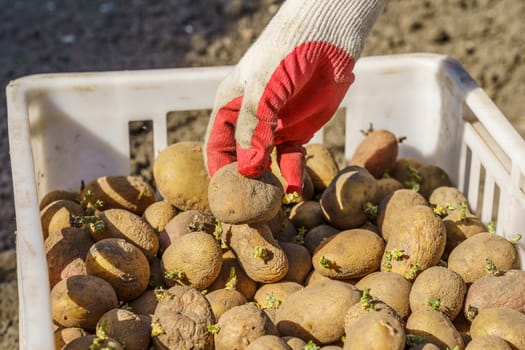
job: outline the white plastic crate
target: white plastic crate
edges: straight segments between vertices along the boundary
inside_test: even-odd
[[[20,309],[20,349],[54,349],[48,279],[39,214],[38,200],[48,191],[56,189],[77,190],[81,180],[88,181],[99,176],[128,174],[130,170],[129,121],[152,120],[155,154],[167,146],[166,117],[169,112],[195,110],[211,108],[217,86],[231,67],[192,68],[71,74],[52,74],[28,76],[11,82],[7,88],[9,134],[17,223],[17,250]],[[440,166],[448,172],[455,185],[465,192],[472,208],[477,208],[483,222],[495,221],[497,233],[511,239],[518,233],[525,233],[525,142],[496,106],[457,61],[441,55],[429,54],[408,54],[362,58],[355,67],[356,80],[341,105],[346,115],[345,154],[348,159],[363,136],[359,133],[372,123],[375,127],[388,129],[407,138],[400,146],[400,156],[412,156]],[[525,239],[518,244],[523,268],[525,264]],[[312,142],[322,142],[322,133],[317,133]]]

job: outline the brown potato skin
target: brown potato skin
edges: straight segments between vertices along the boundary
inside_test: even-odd
[[[149,316],[139,315],[133,312],[123,309],[116,308],[108,311],[98,320],[96,331],[96,335],[100,337],[107,337],[118,340],[126,350],[148,350],[150,339],[151,328]]]
[[[204,161],[203,152],[203,142],[184,141],[170,145],[159,153],[154,161],[153,170],[154,179],[158,190],[162,197],[175,207],[181,211],[194,210],[209,212],[208,194],[208,188],[210,180]]]
[[[316,250],[312,257],[312,264],[315,270],[328,277],[338,279],[360,278],[374,271],[378,270],[381,264],[381,259],[385,248],[385,244],[382,238],[372,231],[363,229],[353,229],[340,232],[324,241]],[[324,256],[330,262],[328,266],[322,266],[321,261]]]
[[[99,241],[90,247],[86,259],[86,269],[88,274],[100,277],[107,281],[114,289],[120,302],[131,300],[139,296],[145,291],[148,286],[150,275],[150,266],[144,254],[136,247],[123,239],[109,238]]]
[[[233,282],[233,285],[228,288],[233,288],[241,293],[249,301],[253,300],[253,297],[257,289],[257,283],[246,274],[237,260],[231,251],[228,251],[223,254],[223,263],[219,274],[212,284],[206,289],[210,292],[218,289],[227,288],[228,284]]]
[[[317,144],[314,143],[305,145],[306,152],[305,161],[305,167],[312,180],[315,191],[320,192],[324,191],[339,171],[339,168],[332,154],[328,148],[322,144]]]
[[[43,238],[46,239],[51,232],[60,230],[64,228],[71,227],[71,221],[72,217],[83,215],[83,208],[76,202],[69,200],[62,199],[53,202],[49,204],[41,210],[40,217],[42,228]]]
[[[281,303],[291,294],[304,288],[301,284],[295,282],[289,281],[282,281],[274,283],[266,284],[259,287],[257,291],[254,296],[254,301],[258,303],[263,309],[270,308],[278,308]],[[273,296],[277,301],[278,299],[277,305],[273,305],[269,299],[269,296]]]
[[[361,226],[368,218],[367,214],[364,212],[363,207],[367,202],[373,202],[377,195],[378,186],[375,178],[366,169],[356,166],[349,166],[339,172],[337,176],[333,179],[327,188],[322,194],[320,201],[324,219],[327,223],[342,230],[355,228]]]
[[[308,250],[312,254],[323,241],[336,234],[342,231],[332,226],[326,224],[322,224],[313,228],[307,232],[304,238],[304,245]]]
[[[68,227],[50,234],[44,243],[46,257],[48,264],[48,270],[50,285],[51,289],[61,280],[70,276],[78,274],[87,274],[86,270],[85,261],[87,253],[94,242],[89,233],[81,228],[72,227]]]
[[[451,251],[448,258],[448,268],[460,274],[466,283],[472,283],[478,279],[487,275],[485,270],[486,258],[489,258],[497,268],[503,271],[511,269],[518,269],[520,265],[519,258],[515,247],[505,238],[498,235],[487,232],[482,232],[468,238]]]
[[[469,309],[474,308],[478,312],[488,308],[503,307],[512,308],[525,314],[525,271],[519,270],[508,270],[500,276],[485,276],[473,282],[468,289],[464,304],[464,309],[465,317],[468,317]]]
[[[215,320],[211,306],[208,301],[202,293],[195,289],[187,286],[175,286],[163,292],[153,315],[152,326],[158,325],[162,332],[157,336],[152,337],[152,343],[156,349],[181,349],[210,350],[213,348],[213,335],[208,331],[207,326],[215,324]]]
[[[415,180],[411,175],[409,171],[407,170],[407,166],[417,170],[424,166],[424,163],[418,159],[410,157],[403,157],[397,159],[392,170],[391,176],[396,179],[400,182],[406,187],[406,182]]]
[[[434,206],[439,205],[445,208],[449,205],[459,209],[462,203],[467,202],[465,195],[458,188],[451,186],[441,186],[434,189],[428,199],[429,203]]]
[[[68,328],[61,328],[57,329],[54,333],[55,349],[59,350],[63,348],[63,346],[75,339],[79,337],[85,336],[90,334],[83,329],[76,327],[72,327]]]
[[[164,272],[170,272],[180,271],[184,272],[185,278],[180,283],[193,287],[200,290],[207,288],[217,277],[220,272],[222,264],[222,250],[218,241],[211,235],[205,232],[191,232],[176,239],[164,252],[162,256],[162,267]],[[167,286],[172,286],[179,282],[171,279],[164,275],[164,280]]]
[[[291,281],[299,283],[302,283],[306,277],[312,270],[312,258],[308,250],[303,245],[295,243],[287,242],[279,242],[279,244],[287,256],[288,264],[289,265],[287,274],[284,276],[283,280]]]
[[[389,178],[381,178],[377,179],[378,189],[377,195],[376,198],[376,202],[378,203],[384,198],[391,193],[395,191],[400,189],[404,189],[404,186],[397,180],[391,177],[387,177]]]
[[[291,210],[289,215],[289,219],[296,228],[303,227],[308,230],[320,225],[324,223],[322,211],[319,202],[315,201],[303,201],[293,206]]]
[[[95,335],[88,335],[79,337],[66,344],[61,350],[85,350],[90,348],[94,341],[97,336]],[[124,347],[117,341],[114,339],[109,338],[105,339],[101,339],[101,346],[114,350],[124,350]]]
[[[267,224],[261,223],[262,224],[242,225],[234,225],[222,224],[223,231],[222,234],[227,244],[235,254],[239,263],[248,276],[254,281],[262,283],[271,283],[279,281],[287,274],[289,265],[286,254],[273,237],[272,233]],[[267,257],[256,257],[254,254],[258,247],[262,248]]]
[[[105,223],[105,229],[100,232],[95,230],[94,226],[90,224],[90,232],[93,238],[97,241],[109,238],[120,238],[125,240],[139,248],[150,262],[155,258],[159,249],[159,243],[157,235],[152,227],[141,217],[125,209],[109,209],[102,212],[97,216]]]
[[[245,304],[247,301],[243,294],[238,291],[234,289],[230,289],[222,288],[206,293],[205,297],[209,302],[212,308],[215,319],[218,320],[222,314],[233,307]]]
[[[512,349],[525,349],[525,315],[517,310],[503,307],[484,309],[479,313],[473,321],[470,329],[472,338],[475,339],[481,336],[486,335],[498,336],[510,344]]]
[[[382,199],[378,207],[377,226],[383,238],[387,241],[392,233],[398,225],[398,222],[404,211],[417,205],[427,205],[428,203],[424,197],[415,191],[407,189],[400,189],[391,193]]]
[[[138,297],[128,302],[128,305],[135,314],[144,315],[148,316],[153,314],[158,303],[157,296],[156,298],[155,290],[151,289],[148,289]]]
[[[433,310],[428,304],[431,299],[438,299],[440,302],[439,311],[444,313],[452,322],[462,310],[463,302],[467,288],[465,283],[461,276],[452,270],[439,266],[433,266],[423,271],[414,281],[410,293],[410,307],[412,311],[425,310]]]
[[[353,326],[352,324],[359,321],[360,317],[368,313],[373,312],[378,312],[385,313],[397,319],[404,326],[403,322],[399,315],[387,304],[380,300],[376,300],[372,299],[369,303],[373,306],[373,310],[368,309],[364,308],[361,302],[355,303],[349,307],[345,314],[344,325],[345,330]]]
[[[98,320],[103,314],[111,309],[115,308],[119,305],[116,293],[109,283],[99,277],[86,275],[75,275],[67,278],[57,283],[51,291],[51,312],[54,322],[63,327],[77,327],[90,331],[94,330]]]
[[[344,314],[341,310],[359,301],[361,293],[358,289],[349,284],[339,281],[322,281],[314,284],[289,295],[277,309],[276,314],[276,323],[281,336],[294,336],[303,339],[311,339],[318,345],[323,345],[330,344],[339,340],[344,333]]]
[[[413,284],[407,280],[402,276],[396,273],[390,272],[384,272],[378,271],[367,275],[360,279],[355,285],[358,288],[363,291],[368,288],[370,288],[370,295],[375,299],[383,301],[393,309],[405,321],[410,313],[409,296]]]
[[[461,243],[470,237],[479,233],[487,232],[487,228],[477,216],[467,212],[464,218],[462,218],[459,210],[447,213],[449,214],[443,218],[447,232],[447,242],[445,252],[448,254]]]
[[[502,338],[494,335],[482,335],[471,340],[466,346],[465,350],[484,350],[488,349],[495,350],[512,350],[511,346]]]
[[[259,178],[248,178],[241,175],[238,171],[238,165],[236,161],[220,168],[213,176],[210,180],[208,195],[210,210],[216,218],[224,223],[235,224],[243,224],[265,222],[271,220],[277,213],[280,209],[284,192],[282,185],[276,176],[269,171],[265,169]]]
[[[145,221],[158,233],[164,230],[167,223],[177,214],[177,210],[168,202],[163,200],[152,203],[145,210],[142,216]]]
[[[153,204],[156,200],[154,189],[140,176],[103,176],[90,181],[82,190],[80,196],[81,200],[87,199],[87,193],[91,190],[92,196],[87,200],[88,206],[92,206],[99,200],[103,202],[102,210],[113,209],[125,209],[132,212],[137,215],[141,216],[149,205]]]
[[[420,188],[419,192],[428,200],[434,190],[439,187],[446,186],[451,187],[452,183],[447,173],[443,169],[436,165],[428,164],[418,169],[418,171],[421,176],[422,180],[420,184]]]
[[[432,209],[427,206],[420,205],[408,208],[398,222],[398,226],[392,232],[386,244],[381,271],[390,271],[398,273],[409,279],[413,279],[420,272],[432,266],[437,265],[444,251],[446,242],[446,231],[445,226],[442,220],[434,214]],[[403,250],[404,254],[401,259],[392,259],[390,269],[386,257],[386,253],[395,249]],[[418,263],[419,269],[411,276],[410,269]]]
[[[348,165],[357,165],[365,168],[376,178],[381,178],[386,171],[391,169],[394,167],[398,153],[398,139],[391,131],[385,130],[371,130],[366,133],[364,138],[357,147]]]
[[[251,344],[246,347],[246,350],[265,350],[269,349],[276,350],[290,350],[290,348],[285,341],[280,338],[279,336],[275,335],[264,335],[254,340]]]
[[[408,334],[419,335],[424,337],[425,341],[433,343],[444,349],[447,347],[452,350],[456,345],[460,350],[464,350],[464,342],[462,336],[456,329],[450,320],[443,313],[432,310],[420,310],[411,313],[407,320],[406,329]]]
[[[368,312],[360,317],[345,328],[346,340],[343,349],[348,350],[368,349],[387,350],[403,350],[405,346],[405,331],[401,322],[395,317],[385,312]]]
[[[268,316],[259,308],[252,304],[246,304],[234,307],[224,313],[220,318],[217,323],[221,330],[214,336],[216,350],[236,350],[245,349],[258,338],[265,335],[278,335],[277,329]]]
[[[39,210],[41,210],[51,203],[58,200],[69,200],[78,203],[80,202],[80,193],[76,192],[61,190],[54,190],[49,192],[43,196],[39,203]]]
[[[215,230],[215,218],[209,213],[203,212],[196,210],[186,210],[188,211],[180,212],[170,219],[158,236],[159,240],[159,252],[161,253],[177,238],[191,232],[196,232],[200,231],[212,234]]]

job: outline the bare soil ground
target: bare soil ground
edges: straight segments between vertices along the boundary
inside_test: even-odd
[[[33,73],[115,70],[232,64],[236,63],[281,4],[283,0],[168,0],[160,2],[149,2],[145,0],[26,0],[14,1],[0,0],[0,85],[4,88],[10,80]],[[521,101],[525,93],[525,28],[525,2],[521,0],[390,0],[368,41],[362,56],[410,52],[431,52],[449,55],[460,61],[514,124],[521,134],[525,136],[525,104]],[[9,158],[5,98],[3,93],[0,102],[0,164],[0,260],[0,349],[14,349],[18,347],[18,326],[15,255],[14,250],[15,221]],[[204,131],[206,117],[188,116],[185,120],[193,126],[175,138],[200,138]],[[180,122],[170,126],[175,129],[180,126]]]

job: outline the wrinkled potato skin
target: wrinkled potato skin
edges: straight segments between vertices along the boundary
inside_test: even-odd
[[[378,235],[370,230],[358,229],[353,229],[340,232],[326,240],[317,248],[312,257],[312,263],[315,270],[328,277],[336,279],[340,279],[359,278],[379,269],[385,246],[383,239]],[[329,266],[321,266],[322,256],[329,260]]]
[[[71,218],[75,216],[79,216],[83,215],[83,209],[78,203],[70,200],[66,200],[62,200],[54,201],[42,209],[40,213],[40,217],[42,228],[43,238],[46,239],[51,232],[58,231],[64,228],[71,227]]]
[[[306,150],[305,165],[306,169],[312,180],[314,188],[316,192],[321,192],[325,190],[333,179],[339,172],[339,168],[332,154],[328,148],[322,144],[312,144],[314,143],[305,145]]]
[[[503,339],[497,336],[493,335],[485,335],[474,338],[466,346],[465,350],[485,350],[489,349],[494,350],[512,350],[511,346]]]
[[[377,225],[383,237],[387,242],[392,232],[396,229],[403,212],[412,207],[419,205],[428,205],[427,201],[423,196],[416,192],[408,189],[401,189],[395,191],[383,198],[379,204],[378,208]]]
[[[277,177],[265,169],[259,178],[248,178],[241,175],[237,169],[237,162],[233,162],[219,169],[213,176],[210,181],[208,193],[209,206],[211,211],[216,218],[224,223],[235,224],[244,224],[264,222],[272,219],[280,209],[284,192],[281,184]]]
[[[202,142],[184,141],[170,145],[159,153],[154,161],[153,170],[154,179],[158,190],[162,197],[179,210],[183,211],[190,210],[196,210],[209,212],[208,194],[208,188],[210,180],[204,161]]]
[[[345,169],[340,171],[322,194],[320,202],[324,218],[326,222],[335,227],[341,229],[351,229],[361,226],[368,218],[367,214],[364,212],[363,207],[367,202],[372,202],[376,199],[378,187],[376,179],[365,169],[357,166],[350,166]]]
[[[149,205],[153,204],[156,200],[155,191],[141,176],[104,176],[90,181],[83,189],[80,195],[81,200],[85,200],[89,190],[92,194],[88,201],[88,206],[93,206],[98,199],[103,202],[102,210],[113,209],[125,209],[137,215],[141,216]]]
[[[54,322],[63,327],[78,327],[90,331],[94,330],[98,320],[103,314],[111,309],[115,308],[119,305],[116,293],[109,283],[99,277],[93,276],[78,275],[72,276],[57,283],[51,291],[51,311]]]
[[[234,307],[224,313],[218,321],[218,325],[220,330],[214,337],[216,350],[238,350],[245,349],[258,338],[265,335],[278,335],[278,331],[268,316],[259,308],[251,303]]]
[[[151,328],[149,317],[142,315],[137,315],[136,313],[122,309],[112,309],[104,314],[98,321],[96,331],[96,335],[100,337],[107,337],[119,340],[125,348],[127,350],[148,350],[150,339]]]
[[[100,213],[99,217],[105,224],[105,230],[102,232],[97,232],[91,224],[90,232],[93,238],[97,241],[108,238],[119,238],[125,240],[139,248],[150,262],[154,259],[158,252],[159,248],[159,243],[157,235],[152,227],[141,217],[131,212],[124,209],[109,209]]]
[[[385,312],[370,312],[363,315],[353,322],[345,329],[346,339],[343,350],[375,349],[380,350],[403,350],[405,346],[405,331],[403,326],[397,318]]]
[[[148,286],[150,275],[150,266],[144,254],[136,247],[123,239],[109,238],[99,241],[90,247],[86,259],[86,267],[87,273],[104,279],[112,286],[116,293],[119,301],[126,301],[131,300],[139,296],[145,291]]]
[[[70,227],[51,233],[44,242],[46,257],[48,264],[48,271],[51,288],[61,280],[70,276],[80,274],[86,275],[86,270],[85,261],[87,253],[94,242],[88,232],[80,228]]]
[[[400,219],[396,228],[391,234],[385,248],[385,252],[381,266],[381,271],[390,271],[398,273],[404,276],[408,279],[412,279],[420,272],[432,266],[437,265],[444,251],[446,243],[446,230],[443,221],[435,215],[430,207],[421,205],[412,207],[406,210]],[[403,259],[391,259],[391,268],[387,267],[386,253],[394,249],[401,249],[404,253]],[[415,274],[410,275],[410,269],[418,263],[419,267]]]
[[[354,285],[361,290],[364,290],[370,287],[370,295],[374,298],[382,301],[389,305],[402,319],[406,319],[410,312],[409,297],[412,286],[412,283],[407,280],[402,276],[396,273],[390,272],[385,272],[377,271],[365,276]]]
[[[361,293],[358,289],[349,284],[339,281],[322,281],[307,287],[289,295],[277,309],[276,314],[276,323],[281,336],[294,336],[303,339],[311,339],[317,344],[325,345],[338,341],[344,333],[344,314],[341,310],[355,303],[359,302]]]
[[[463,278],[466,283],[472,283],[478,279],[487,275],[485,270],[486,258],[491,259],[495,266],[500,270],[518,269],[520,265],[519,258],[515,247],[509,241],[502,237],[488,232],[483,232],[470,237],[460,244],[450,252],[448,260],[448,268],[458,273]]]
[[[392,169],[395,165],[398,153],[398,139],[393,133],[387,130],[371,130],[365,133],[365,137],[357,147],[348,165],[357,165],[365,168],[376,178],[381,178],[386,171]]]
[[[519,270],[509,270],[500,276],[486,276],[476,280],[470,285],[465,300],[464,307],[464,311],[466,318],[470,308],[474,307],[478,312],[488,308],[503,307],[512,308],[525,314],[525,271]]]
[[[424,337],[425,341],[433,343],[444,349],[447,347],[452,350],[456,345],[460,350],[464,350],[464,342],[462,336],[456,329],[450,320],[443,313],[432,310],[420,310],[411,313],[407,320],[406,329],[408,334],[419,335]]]
[[[200,290],[207,288],[219,275],[222,265],[222,250],[218,241],[210,234],[203,232],[191,232],[176,239],[164,252],[162,256],[162,266],[164,272],[170,272],[180,271],[184,272],[185,277],[182,283]],[[177,282],[165,276],[164,280],[167,286],[172,286]]]
[[[475,339],[484,335],[488,335],[497,336],[503,339],[511,345],[512,349],[525,349],[525,315],[517,310],[503,307],[499,307],[482,310],[473,321],[470,329],[472,338]]]
[[[464,298],[467,288],[465,283],[461,276],[452,270],[438,266],[434,266],[425,270],[417,277],[412,286],[410,294],[410,307],[412,311],[424,310],[426,309],[430,310],[432,309],[428,304],[430,299],[440,299],[439,311],[443,312],[451,321],[455,319],[457,315],[461,312]]]
[[[222,224],[223,231],[222,234],[228,246],[234,251],[239,263],[248,276],[254,281],[262,283],[271,283],[279,281],[287,274],[289,265],[286,254],[273,237],[268,225],[264,224],[240,225],[234,225]],[[266,257],[257,257],[255,254],[257,248],[261,248]]]
[[[213,336],[208,330],[207,326],[215,324],[215,320],[211,306],[208,301],[202,293],[193,288],[185,286],[175,286],[163,292],[158,303],[153,316],[152,327],[158,326],[162,331],[158,336],[152,337],[153,346],[157,349],[180,349],[211,350],[213,347]]]
[[[224,289],[218,289],[208,293],[205,296],[209,302],[212,308],[215,319],[218,320],[222,314],[233,307],[242,305],[246,303],[247,301],[243,294],[236,290],[232,289]]]

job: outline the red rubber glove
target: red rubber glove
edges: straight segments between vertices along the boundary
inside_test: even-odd
[[[286,0],[257,40],[250,48],[232,71],[219,86],[205,139],[207,167],[211,177],[221,167],[237,160],[240,174],[249,177],[258,177],[270,164],[270,154],[275,146],[277,150],[277,159],[281,172],[287,183],[285,193],[301,192],[303,183],[305,143],[333,116],[354,79],[353,67],[361,52],[365,40],[383,7],[383,0]]]

